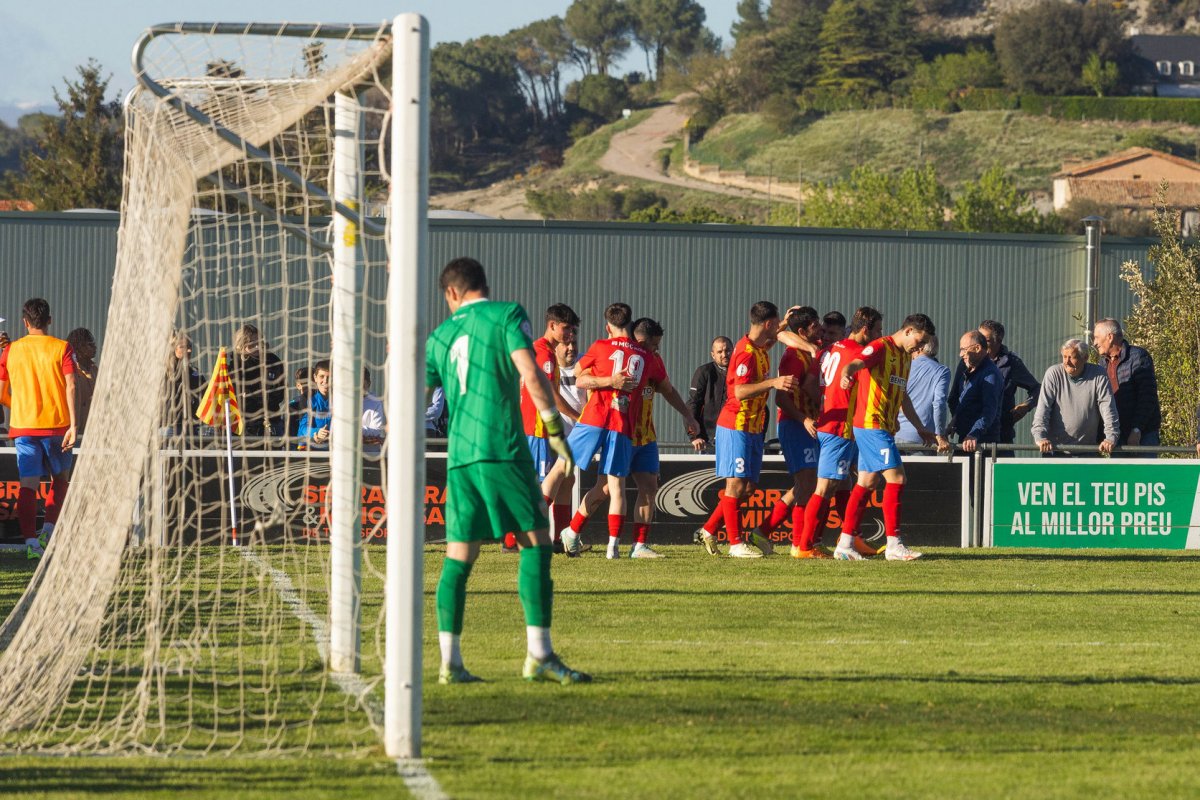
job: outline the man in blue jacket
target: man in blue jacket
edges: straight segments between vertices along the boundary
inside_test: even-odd
[[[1102,357],[1101,366],[1106,369],[1111,389],[1115,397],[1119,424],[1118,445],[1143,446],[1155,446],[1160,444],[1161,412],[1153,361],[1147,350],[1126,342],[1121,324],[1114,319],[1106,318],[1096,323],[1093,329],[1093,345]]]
[[[973,453],[979,445],[999,441],[1001,403],[1004,390],[1004,379],[996,365],[988,356],[986,338],[977,330],[970,330],[961,335],[959,353],[963,364],[958,396],[952,399],[955,412],[954,431],[959,435],[959,444],[966,453]]]

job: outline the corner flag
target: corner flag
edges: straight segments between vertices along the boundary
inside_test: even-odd
[[[210,426],[216,426],[226,418],[226,408],[231,421],[236,422],[236,433],[242,436],[244,429],[243,419],[238,407],[234,389],[228,373],[226,350],[221,346],[212,377],[203,396],[196,414],[197,418]]]

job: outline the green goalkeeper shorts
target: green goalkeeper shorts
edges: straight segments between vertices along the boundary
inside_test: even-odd
[[[528,465],[521,462],[481,461],[449,469],[447,475],[446,518],[447,541],[458,542],[489,541],[502,538],[507,532],[533,531],[548,527],[547,510],[540,490]]]

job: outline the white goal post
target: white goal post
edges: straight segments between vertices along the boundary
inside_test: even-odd
[[[26,593],[0,628],[0,750],[63,752],[267,752],[321,749],[366,753],[382,739],[389,757],[420,757],[424,499],[424,339],[429,288],[427,234],[429,78],[429,26],[419,14],[403,14],[381,24],[172,23],[149,28],[133,49],[137,87],[126,104],[126,174],[113,292],[91,418],[59,522]],[[387,514],[366,519],[364,500],[364,366],[384,378],[385,450],[367,456]],[[231,438],[232,419],[197,421],[198,394],[226,355],[247,430],[244,438]],[[285,405],[294,366],[312,373]],[[387,522],[387,550],[362,546]]]

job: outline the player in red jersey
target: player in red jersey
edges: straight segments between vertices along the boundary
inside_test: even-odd
[[[794,518],[793,540],[797,539],[802,527],[794,523],[803,519],[803,509],[815,483],[819,446],[815,436],[817,418],[819,414],[819,393],[805,387],[805,378],[808,368],[820,351],[823,332],[822,319],[814,308],[807,306],[792,306],[784,316],[784,326],[804,342],[800,347],[788,346],[779,364],[779,375],[793,375],[798,383],[791,392],[776,392],[777,418],[777,436],[794,484],[775,504],[769,518],[748,534],[747,538],[767,556],[775,550],[770,536],[791,512]],[[801,498],[798,514],[793,512],[797,497]]]
[[[685,429],[691,436],[700,428],[690,409],[666,377],[660,381],[647,383],[640,392],[633,396],[632,417],[633,421],[632,450],[630,473],[638,490],[633,513],[634,521],[635,543],[630,553],[630,558],[663,558],[662,554],[651,549],[647,542],[650,525],[653,521],[655,502],[659,486],[659,452],[653,417],[653,400],[656,393],[662,394],[669,404],[683,417]],[[641,318],[633,323],[634,340],[647,351],[649,360],[658,361],[655,371],[667,374],[659,352],[664,331],[658,322],[650,318]],[[580,512],[573,521],[582,524],[608,494],[607,483],[597,483],[596,487],[585,496]],[[619,558],[619,542],[609,540],[609,558]]]
[[[743,558],[757,558],[763,555],[756,547],[741,541],[740,503],[754,491],[761,470],[768,397],[772,390],[791,391],[798,382],[794,376],[770,377],[770,358],[767,350],[778,340],[780,321],[777,306],[761,300],[750,308],[750,330],[734,347],[727,373],[727,401],[718,419],[716,433],[716,475],[727,480],[720,506],[730,541],[729,556]],[[717,523],[713,517],[697,533],[703,546],[711,555],[719,555],[715,536]]]
[[[848,503],[835,557],[856,561],[862,557],[852,548],[852,540],[869,493],[881,474],[884,479],[883,515],[887,540],[885,559],[906,561],[918,558],[922,555],[907,548],[900,539],[901,496],[906,480],[902,462],[894,438],[898,425],[898,413],[902,408],[909,420],[919,420],[905,389],[913,352],[919,350],[936,331],[933,322],[925,314],[913,314],[905,318],[900,329],[892,335],[876,339],[863,348],[858,357],[842,368],[839,385],[844,389],[854,388],[853,432],[858,446],[858,478]],[[933,444],[938,438],[921,425],[913,423],[925,444]],[[939,450],[945,449],[949,444],[938,440]]]
[[[650,360],[647,352],[631,339],[632,310],[624,303],[614,303],[605,310],[606,329],[609,338],[596,341],[577,364],[577,386],[589,391],[590,395],[568,440],[577,464],[586,469],[599,454],[599,474],[604,475],[609,493],[608,525],[610,541],[619,540],[625,512],[624,482],[631,468],[633,423],[631,415],[632,395],[640,392],[648,382],[656,382],[666,379],[660,363]],[[594,504],[602,489],[592,488],[568,529],[561,532],[567,555],[579,555],[578,532],[586,521],[589,503]],[[566,477],[560,461],[555,463],[542,485],[543,494],[551,497],[556,495]]]
[[[826,558],[829,554],[817,546],[828,516],[831,498],[836,495],[838,507],[844,515],[851,492],[848,487],[850,470],[857,456],[850,418],[851,393],[841,388],[839,378],[842,367],[857,358],[864,346],[882,334],[882,314],[873,308],[864,306],[857,309],[852,317],[849,338],[838,339],[836,328],[829,331],[829,338],[833,340],[811,365],[805,380],[808,391],[818,391],[822,399],[822,408],[816,424],[819,453],[816,485],[803,510],[800,537],[793,545],[792,556],[798,558]],[[878,551],[854,535],[851,545],[863,556],[875,555]]]
[[[574,421],[579,417],[559,392],[560,377],[555,350],[559,344],[575,342],[580,318],[569,305],[559,303],[548,307],[545,314],[545,331],[542,337],[533,342],[533,348],[537,366],[550,382],[559,413],[565,418]],[[555,458],[549,446],[545,425],[526,387],[522,382],[520,393],[520,405],[524,429],[533,459],[538,482],[543,482]],[[566,526],[570,517],[571,490],[574,475],[568,475],[555,496],[544,498],[550,508],[553,526],[551,532],[556,550],[561,551],[561,540],[556,537]],[[511,533],[505,536],[504,549],[515,553],[516,537]]]

